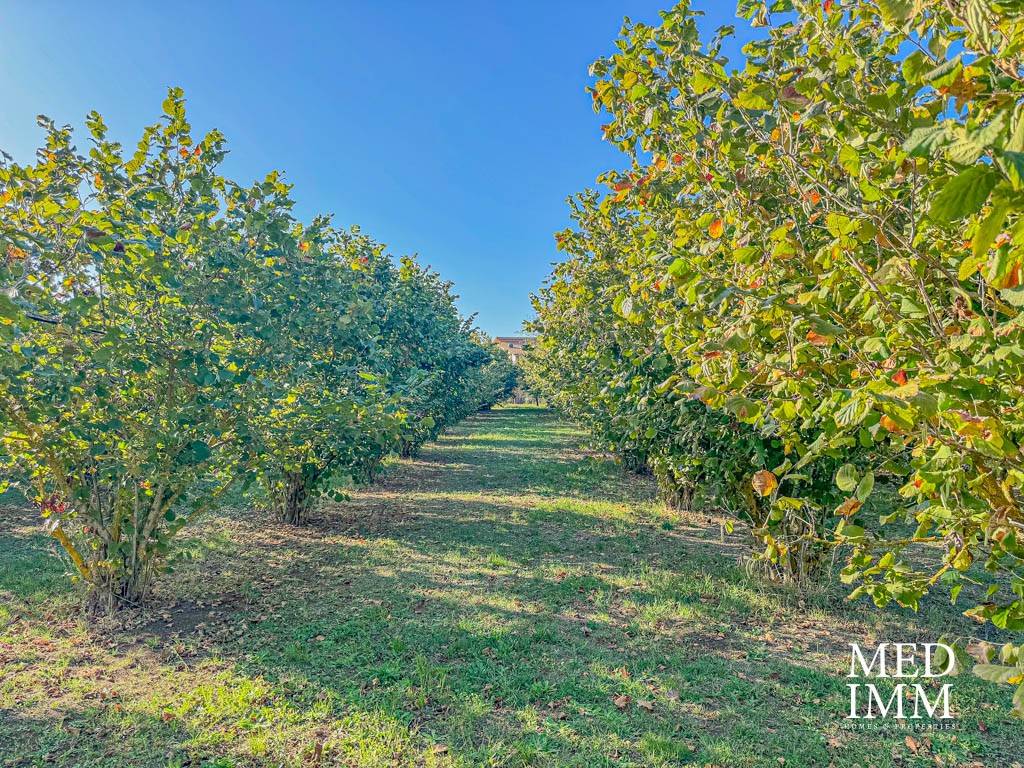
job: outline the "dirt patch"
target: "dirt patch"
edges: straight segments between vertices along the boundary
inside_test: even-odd
[[[182,601],[158,611],[148,622],[139,626],[135,635],[136,642],[144,642],[151,639],[165,641],[196,633],[197,629],[216,621],[222,610],[210,605]]]

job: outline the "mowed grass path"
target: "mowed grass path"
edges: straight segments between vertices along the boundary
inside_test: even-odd
[[[872,734],[844,730],[849,641],[934,639],[957,615],[938,606],[919,616],[898,610],[880,614],[843,602],[841,586],[806,599],[746,577],[737,560],[744,549],[738,535],[720,543],[718,521],[705,516],[680,516],[656,504],[652,484],[581,448],[584,435],[539,408],[505,408],[471,418],[413,460],[395,462],[381,484],[320,510],[308,529],[275,528],[258,512],[243,508],[209,518],[184,544],[191,558],[163,577],[152,609],[97,628],[76,615],[63,570],[31,510],[0,509],[0,766],[587,766],[948,766],[1007,768],[1020,758],[1024,728],[1008,715],[1008,695],[962,675],[953,686],[958,730],[913,735],[894,729]]]

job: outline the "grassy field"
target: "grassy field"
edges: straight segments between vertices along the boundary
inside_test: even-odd
[[[669,512],[655,502],[651,484],[580,448],[583,436],[541,409],[507,408],[472,418],[413,460],[395,462],[381,484],[319,511],[309,529],[281,529],[247,508],[210,518],[183,544],[192,558],[164,578],[151,610],[96,627],[76,615],[62,565],[31,512],[7,506],[0,513],[0,766],[577,766],[926,766],[1010,767],[1023,758],[1024,726],[1008,715],[1008,694],[964,675],[954,681],[955,730],[911,734],[896,728],[866,733],[844,729],[849,642],[932,640],[962,619],[938,601],[919,615],[897,610],[880,613],[843,602],[841,585],[807,598],[748,579],[738,561],[744,547],[737,536],[720,543],[717,519]]]

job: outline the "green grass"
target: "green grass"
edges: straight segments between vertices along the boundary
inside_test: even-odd
[[[849,766],[1009,766],[1019,758],[1024,726],[1008,715],[1009,693],[963,675],[953,683],[958,730],[918,735],[914,753],[898,728],[864,734],[844,729],[849,641],[933,639],[962,620],[938,599],[919,615],[844,603],[840,587],[805,597],[749,579],[737,561],[745,549],[738,535],[720,543],[717,519],[671,513],[655,502],[652,484],[581,448],[582,434],[538,408],[506,408],[472,418],[412,461],[396,461],[380,485],[358,492],[351,501],[322,509],[308,529],[277,529],[256,512],[241,508],[207,520],[183,544],[193,557],[164,578],[151,610],[96,627],[77,617],[61,564],[29,511],[4,508],[0,535],[0,766],[487,766]]]

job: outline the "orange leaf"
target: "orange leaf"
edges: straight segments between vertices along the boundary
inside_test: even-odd
[[[891,433],[898,434],[903,434],[904,430],[892,418],[887,415],[883,415],[880,420],[880,423],[882,427]]]
[[[908,380],[907,372],[901,368],[897,373],[892,376],[891,379],[896,385],[902,386],[906,384]]]
[[[7,255],[10,260],[16,261],[25,259],[27,254],[24,250],[12,244],[8,244],[7,249]]]
[[[721,237],[724,232],[724,222],[720,219],[716,219],[711,224],[708,231],[711,237],[716,239]]]
[[[763,497],[769,496],[778,486],[778,479],[771,471],[765,470],[760,470],[753,475],[752,483],[753,488]]]
[[[831,345],[834,340],[832,337],[820,334],[812,330],[807,333],[806,338],[812,345],[825,347]]]
[[[856,513],[862,506],[862,502],[852,497],[842,503],[835,511],[835,515],[849,518]]]
[[[1002,289],[1010,289],[1019,287],[1021,284],[1021,278],[1022,264],[1017,264],[1000,280],[995,282],[995,287]]]

